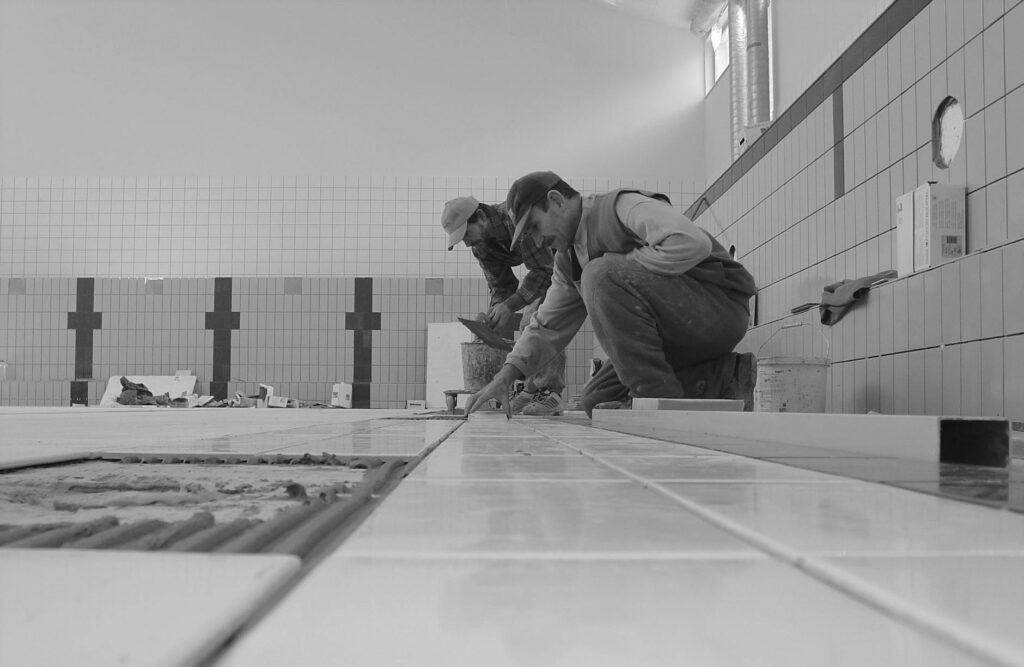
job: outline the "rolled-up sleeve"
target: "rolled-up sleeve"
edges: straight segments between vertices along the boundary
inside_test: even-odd
[[[682,275],[705,260],[712,252],[711,238],[705,232],[682,213],[672,208],[669,204],[635,193],[623,193],[616,202],[616,213],[622,223],[643,241],[644,245],[629,252],[627,256],[654,273],[665,275]]]

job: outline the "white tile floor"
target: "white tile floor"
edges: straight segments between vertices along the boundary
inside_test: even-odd
[[[298,557],[276,555],[270,556],[124,552],[116,551],[0,549],[0,665],[73,665],[87,667],[108,667],[112,665],[192,665],[203,659],[250,617],[253,609],[260,608],[292,582],[300,567]]]
[[[603,431],[563,420],[479,414],[467,421],[381,420],[410,412],[309,410],[90,410],[0,411],[0,463],[34,455],[97,450],[420,454],[445,439],[346,541],[308,574],[217,662],[225,667],[290,664],[545,665],[659,664],[732,665],[952,665],[975,664],[1024,665],[1019,619],[1024,617],[1024,515],[709,450]],[[56,567],[57,590],[75,596],[80,581]],[[0,628],[6,628],[13,602],[0,595]],[[163,627],[176,636],[196,629],[171,622]],[[19,567],[0,560],[0,574],[18,573]],[[155,583],[142,580],[140,601]],[[140,602],[138,619],[152,614]],[[101,637],[116,646],[126,639]]]

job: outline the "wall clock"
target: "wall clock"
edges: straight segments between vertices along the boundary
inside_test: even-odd
[[[962,106],[956,98],[948,96],[939,104],[932,122],[932,152],[934,164],[940,168],[947,169],[960,148],[963,132],[964,118]]]

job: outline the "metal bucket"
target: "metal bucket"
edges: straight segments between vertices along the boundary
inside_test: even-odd
[[[475,392],[483,388],[500,370],[504,363],[508,352],[493,348],[482,342],[461,342],[462,361],[465,390]]]

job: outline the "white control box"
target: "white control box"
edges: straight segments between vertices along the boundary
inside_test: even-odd
[[[896,200],[896,243],[897,247],[896,262],[896,269],[899,277],[907,276],[914,272],[914,196],[912,191],[898,196]]]
[[[913,216],[914,266],[915,271],[931,267],[962,256],[966,253],[966,191],[964,186],[929,183],[920,186],[914,190]]]

